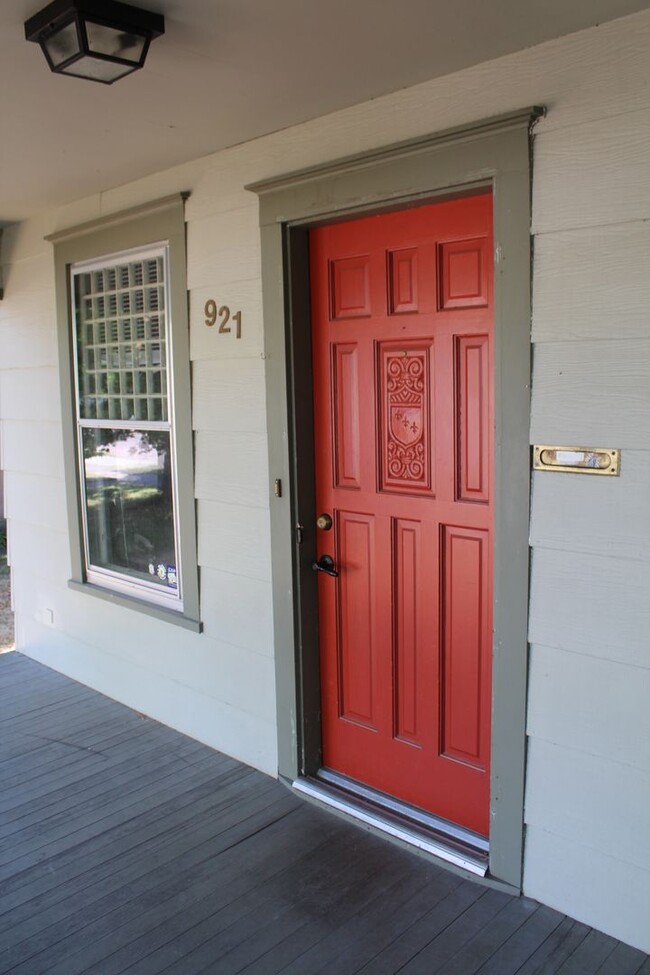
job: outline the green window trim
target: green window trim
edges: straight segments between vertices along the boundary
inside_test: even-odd
[[[187,194],[178,194],[154,202],[53,234],[46,238],[54,245],[56,296],[63,432],[63,443],[72,573],[69,585],[74,589],[200,632],[198,571],[196,548],[196,520],[193,481],[193,441],[191,421],[191,398],[184,205]],[[148,253],[153,248],[165,254],[167,319],[173,353],[168,360],[168,385],[174,413],[169,422],[174,431],[175,462],[173,474],[176,557],[183,598],[156,598],[155,587],[136,584],[133,588],[120,582],[119,576],[113,584],[110,571],[103,576],[87,569],[87,541],[84,529],[85,504],[82,500],[83,477],[78,432],[88,422],[77,416],[75,349],[75,303],[72,285],[74,268],[100,266],[105,258],[107,266],[116,257]]]

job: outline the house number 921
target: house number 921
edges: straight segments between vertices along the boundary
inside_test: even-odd
[[[235,334],[237,339],[241,339],[242,317],[242,311],[231,313],[231,309],[226,304],[219,307],[214,299],[210,299],[206,301],[204,310],[206,326],[213,327],[219,319],[219,324],[218,333],[225,334],[231,333],[232,329],[229,323],[231,321],[236,325]]]

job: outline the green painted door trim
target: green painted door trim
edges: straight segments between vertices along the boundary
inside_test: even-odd
[[[530,274],[531,131],[543,109],[529,108],[515,113],[368,152],[247,186],[259,196],[265,342],[268,443],[271,486],[279,478],[286,487],[279,498],[270,490],[279,774],[289,779],[315,771],[320,765],[320,746],[316,585],[310,567],[314,557],[314,491],[307,228],[319,223],[409,205],[491,186],[494,200],[495,280],[495,538],[490,860],[490,876],[518,889],[522,878],[529,550]]]

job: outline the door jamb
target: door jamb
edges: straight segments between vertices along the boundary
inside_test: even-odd
[[[494,602],[491,788],[490,805],[490,876],[519,889],[522,880],[528,594],[530,321],[530,230],[531,130],[544,110],[533,108],[462,128],[378,150],[248,186],[260,196],[263,301],[265,330],[268,445],[271,483],[278,478],[291,486],[287,494],[271,496],[271,525],[279,764],[279,775],[291,779],[314,772],[319,765],[320,735],[316,588],[310,568],[315,553],[313,447],[313,417],[310,362],[308,226],[371,212],[431,201],[442,194],[471,192],[473,187],[493,186],[495,259],[495,479]]]

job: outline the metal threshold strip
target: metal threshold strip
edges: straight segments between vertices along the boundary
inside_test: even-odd
[[[414,808],[329,770],[322,769],[313,777],[303,777],[293,781],[293,788],[308,797],[343,813],[422,851],[463,869],[477,876],[484,877],[487,873],[489,848],[486,840],[478,835]]]

